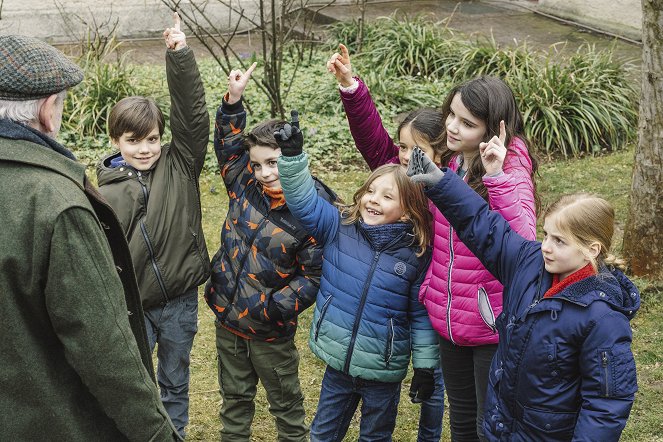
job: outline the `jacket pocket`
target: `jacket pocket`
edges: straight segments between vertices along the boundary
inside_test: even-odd
[[[551,439],[558,440],[570,440],[574,432],[578,414],[577,412],[555,412],[548,410],[541,410],[528,407],[522,406],[522,424],[525,433],[530,435],[536,440],[547,440]]]
[[[333,297],[330,295],[325,301],[321,309],[320,315],[316,323],[315,330],[314,340],[317,342],[320,330],[322,323]]]
[[[387,369],[389,367],[390,361],[393,355],[394,345],[394,335],[395,337],[394,328],[394,321],[392,317],[390,317],[387,324],[387,338],[384,358]]]
[[[638,390],[636,374],[636,367],[633,355],[630,347],[630,343],[619,343],[610,348],[599,349],[598,356],[600,367],[600,380],[601,396],[606,397],[620,398],[632,396]]]
[[[478,291],[478,309],[481,317],[485,324],[491,329],[493,333],[497,333],[495,322],[495,317],[494,312],[491,305],[490,306],[489,298],[484,288],[480,287]]]

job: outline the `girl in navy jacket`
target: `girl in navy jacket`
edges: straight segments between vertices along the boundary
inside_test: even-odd
[[[447,169],[440,170],[419,150],[415,150],[407,172],[413,180],[426,184],[426,194],[456,229],[461,239],[504,286],[503,300],[504,310],[497,320],[500,342],[491,367],[485,408],[484,433],[489,441],[617,441],[626,423],[637,389],[635,361],[631,349],[632,333],[628,322],[640,306],[640,296],[635,286],[618,268],[622,263],[609,253],[614,227],[614,212],[607,200],[587,194],[563,196],[544,213],[544,242],[526,240],[510,229],[509,224],[498,214],[489,210],[488,204],[474,192],[455,174]],[[500,145],[492,140],[481,145],[482,160],[489,175],[500,175],[504,153]]]

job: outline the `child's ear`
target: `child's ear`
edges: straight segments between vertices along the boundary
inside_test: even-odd
[[[590,256],[595,259],[598,257],[601,251],[601,247],[600,243],[596,242],[593,242],[589,247],[588,251]]]
[[[114,148],[118,148],[119,146],[119,141],[118,139],[110,138],[111,143]]]

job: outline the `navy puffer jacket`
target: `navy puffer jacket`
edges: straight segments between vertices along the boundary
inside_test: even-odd
[[[635,361],[631,349],[632,333],[628,323],[640,306],[640,294],[633,284],[621,271],[603,268],[598,275],[584,279],[567,287],[553,298],[542,298],[552,283],[552,275],[545,270],[540,242],[526,240],[513,231],[500,215],[489,210],[488,205],[455,174],[445,170],[445,175],[437,185],[427,190],[427,195],[457,230],[461,239],[504,286],[503,313],[496,319],[500,337],[497,353],[492,362],[486,399],[484,429],[486,438],[491,441],[617,441],[626,423],[637,389]]]
[[[307,156],[280,157],[278,163],[281,182],[288,205],[299,221],[323,247],[322,275],[308,344],[314,353],[331,367],[353,377],[384,382],[399,382],[406,376],[411,354],[414,368],[436,368],[439,364],[438,336],[431,324],[424,306],[418,300],[418,291],[430,258],[430,252],[418,257],[411,230],[405,231],[383,247],[377,249],[359,224],[342,224],[339,210],[323,199],[316,196],[311,177],[307,167]]]

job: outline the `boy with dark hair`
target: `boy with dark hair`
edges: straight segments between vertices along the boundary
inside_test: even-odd
[[[190,354],[197,327],[198,286],[209,276],[209,260],[202,229],[198,181],[203,165],[209,139],[209,117],[206,107],[202,82],[192,50],[186,44],[185,34],[180,30],[179,16],[175,12],[175,27],[166,29],[164,36],[168,49],[166,55],[166,70],[171,100],[170,123],[173,142],[162,147],[161,140],[164,130],[164,117],[152,98],[128,97],[116,103],[109,117],[109,132],[112,143],[120,151],[102,159],[97,171],[100,191],[117,213],[129,243],[145,315],[148,339],[151,349],[158,343],[158,364],[157,375],[162,401],[179,433],[184,437],[188,418],[188,400]]]
[[[279,440],[306,441],[308,433],[298,373],[299,356],[294,341],[298,315],[314,302],[319,287],[323,253],[313,238],[303,230],[286,205],[279,179],[277,160],[281,153],[273,134],[284,126],[285,121],[269,120],[261,123],[245,136],[246,114],[240,99],[256,63],[244,73],[236,69],[229,75],[229,90],[217,112],[214,145],[229,199],[227,218],[221,228],[221,245],[212,262],[212,276],[204,291],[207,302],[216,315],[219,387],[223,400],[220,416],[222,425],[221,440],[249,441],[255,408],[254,400],[259,379],[266,390],[270,413],[275,417]],[[334,194],[317,181],[318,193],[334,200]]]

